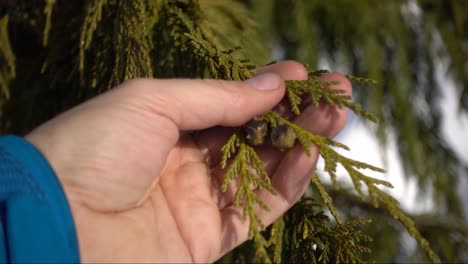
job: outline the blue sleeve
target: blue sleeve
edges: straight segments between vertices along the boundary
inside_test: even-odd
[[[60,183],[48,162],[34,146],[22,138],[13,136],[0,137],[0,263],[10,262],[23,263],[49,263],[80,262],[77,237],[71,211]]]

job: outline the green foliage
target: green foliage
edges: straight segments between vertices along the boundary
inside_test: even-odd
[[[161,38],[156,42],[155,55],[155,75],[162,77],[200,77],[233,80],[243,80],[253,76],[250,70],[254,67],[246,62],[250,61],[254,62],[266,59],[265,50],[261,51],[261,42],[255,42],[253,38],[245,38],[239,39],[231,38],[230,34],[235,35],[241,33],[247,37],[253,36],[256,31],[256,26],[248,16],[244,21],[238,21],[238,14],[246,14],[245,8],[237,3],[226,1],[170,1],[164,8],[156,28],[156,35]],[[223,21],[223,32],[219,32],[218,21]],[[238,48],[240,44],[251,47],[248,51]],[[181,5],[186,7],[181,10]]]
[[[413,32],[401,13],[401,3],[397,1],[356,1],[264,0],[249,1],[251,9],[238,1],[218,0],[156,0],[152,1],[98,0],[76,1],[54,0],[14,1],[8,0],[0,3],[0,99],[1,133],[25,133],[38,124],[88,98],[105,91],[128,79],[140,77],[161,77],[213,78],[231,80],[244,80],[253,76],[252,69],[269,61],[269,47],[284,52],[286,58],[304,61],[315,68],[319,59],[319,52],[328,52],[333,63],[347,66],[352,74],[367,76],[371,79],[348,75],[349,79],[357,84],[373,85],[368,93],[361,93],[361,100],[371,111],[367,111],[340,90],[325,89],[334,82],[322,82],[319,77],[328,71],[322,70],[310,72],[308,81],[287,81],[287,100],[293,113],[298,116],[305,104],[327,104],[350,109],[363,118],[375,122],[380,119],[377,131],[385,144],[385,126],[395,127],[407,172],[415,174],[422,183],[435,182],[437,191],[450,190],[458,183],[456,171],[462,164],[449,148],[439,142],[440,133],[435,137],[427,134],[440,129],[438,111],[430,109],[429,116],[434,117],[434,123],[425,122],[412,102],[418,95],[411,85],[416,76],[410,69],[420,68],[423,63],[411,65],[411,58],[428,45],[430,29],[439,28],[451,57],[464,52],[459,44],[466,39],[463,27],[466,23],[464,16],[467,5],[462,1],[440,5],[431,0],[420,0],[426,19],[434,23],[424,29],[426,40],[413,47],[410,40]],[[345,191],[336,179],[337,166],[344,166],[356,191],[345,199],[374,219],[389,219],[388,214],[399,221],[419,243],[431,261],[437,262],[438,258],[416,227],[425,229],[399,208],[397,201],[379,188],[392,186],[389,182],[366,176],[361,169],[383,172],[380,168],[342,156],[335,149],[349,149],[341,143],[305,130],[273,110],[260,117],[270,127],[285,125],[292,130],[307,154],[316,147],[324,160],[324,171],[328,173],[335,188],[324,186],[318,174],[311,176],[316,200],[321,199],[324,204],[318,204],[307,195],[284,216],[262,233],[264,227],[255,212],[254,207],[268,209],[252,190],[256,187],[275,193],[256,148],[248,145],[241,128],[237,128],[222,149],[223,156],[221,164],[226,170],[223,189],[234,180],[238,185],[233,203],[244,208],[244,217],[250,221],[249,237],[253,240],[228,255],[225,260],[271,262],[363,262],[374,242],[361,245],[372,240],[360,230],[361,225],[377,225],[376,221],[350,219],[362,218],[345,210],[339,197]],[[461,215],[460,201],[456,195],[443,196],[446,205],[454,205],[457,216]],[[427,88],[423,95],[432,105],[437,97],[435,91]],[[458,69],[466,67],[464,57],[454,59],[452,66]],[[457,255],[447,248],[436,247],[444,256]],[[434,66],[428,61],[432,54],[424,54],[430,73],[434,73]],[[467,75],[457,69],[457,80],[465,79]],[[462,106],[466,108],[466,91],[462,88]],[[331,220],[320,207],[330,211]],[[455,233],[465,235],[460,229]],[[268,48],[262,38],[268,40]],[[369,94],[367,102],[363,94]]]
[[[424,253],[418,250],[411,250],[412,244],[410,240],[405,235],[401,236],[401,232],[406,228],[395,218],[389,218],[387,209],[381,208],[377,208],[360,199],[353,194],[351,189],[343,189],[339,190],[333,189],[325,184],[324,187],[334,199],[335,206],[337,207],[344,218],[355,218],[357,217],[370,218],[374,221],[366,228],[366,232],[375,240],[369,246],[372,250],[372,259],[377,263],[396,262],[394,263],[407,262],[426,262],[430,261]],[[438,253],[444,263],[464,263],[464,258],[468,249],[468,226],[465,220],[451,216],[441,216],[433,212],[418,214],[411,216],[415,226],[422,236],[426,238],[431,244],[434,251]],[[402,241],[398,243],[393,243],[393,241]],[[406,211],[404,215],[410,215]]]
[[[124,81],[138,77],[153,77],[151,52],[154,44],[152,38],[157,16],[155,16],[159,10],[161,5],[160,1],[129,1],[95,0],[88,3],[83,23],[81,27],[79,57],[79,67],[81,82],[83,86],[89,85],[94,88],[100,83],[107,84],[107,87],[102,87],[98,90],[104,90],[115,86]],[[95,36],[104,38],[97,40],[114,48],[114,50],[107,48],[92,45]],[[96,58],[91,63],[91,75],[86,71],[85,62],[87,57]],[[107,13],[108,16],[103,18],[103,13],[112,9],[117,11],[113,13]],[[113,67],[110,67],[103,62],[112,62]],[[91,80],[86,80],[86,76],[92,75]],[[108,30],[112,32],[102,32]]]
[[[314,173],[311,180],[315,187],[318,191],[320,195],[320,196],[330,212],[333,216],[335,220],[338,224],[341,224],[342,222],[341,218],[337,212],[333,204],[333,200],[332,198],[323,186],[317,174],[318,173]]]
[[[362,233],[358,226],[370,223],[370,220],[353,220],[345,223],[333,224],[323,210],[319,210],[324,206],[309,197],[302,199],[287,213],[266,230],[263,234],[268,240],[263,251],[273,257],[264,258],[255,251],[251,244],[247,243],[221,260],[220,262],[235,263],[255,262],[268,263],[364,263],[370,262],[365,258],[369,256],[370,250],[365,244],[372,242],[372,238]]]
[[[267,246],[271,248],[272,252],[273,263],[282,263],[281,259],[283,250],[283,243],[285,227],[284,217],[282,216],[273,223],[270,229],[270,237],[269,237]]]
[[[357,93],[357,99],[381,120],[375,130],[383,149],[386,147],[389,133],[395,135],[405,174],[417,180],[421,196],[427,196],[429,186],[433,187],[433,199],[439,208],[451,207],[451,212],[460,218],[464,213],[460,199],[453,191],[458,186],[461,177],[468,175],[468,164],[459,157],[447,143],[442,128],[443,119],[439,105],[445,84],[438,84],[435,75],[443,59],[449,58],[449,69],[443,75],[455,80],[460,102],[459,106],[462,112],[468,112],[468,75],[466,71],[468,62],[468,53],[466,46],[468,38],[465,28],[468,24],[468,1],[450,1],[428,0],[409,1],[337,0],[324,1],[314,0],[245,0],[259,17],[266,39],[275,47],[283,47],[281,58],[296,59],[315,67],[324,59],[328,59],[333,68],[339,68],[359,76],[366,76],[380,83],[365,93]]]
[[[43,34],[43,43],[42,41],[43,46],[47,46],[48,42],[49,33],[51,26],[51,21],[53,10],[55,4],[55,0],[46,0],[46,3],[44,9],[45,20],[45,24]]]
[[[234,133],[222,148],[223,155],[220,166],[226,169],[225,175],[221,189],[224,193],[226,191],[230,181],[239,179],[239,184],[237,187],[234,199],[234,206],[243,206],[244,212],[244,219],[249,218],[250,224],[248,237],[252,238],[261,231],[257,228],[264,229],[263,224],[255,212],[254,206],[257,204],[264,210],[268,210],[268,207],[264,204],[262,200],[258,198],[254,191],[257,187],[265,189],[276,195],[276,193],[271,184],[270,179],[261,160],[253,147],[249,146],[242,137],[238,133]],[[227,160],[234,156],[228,167]]]
[[[87,49],[89,49],[93,39],[93,36],[102,17],[102,11],[103,7],[107,4],[107,0],[97,0],[89,3],[87,7],[87,13],[85,16],[81,30],[80,39],[80,52],[79,54],[80,58],[79,69],[82,74],[84,70],[85,53]]]
[[[342,148],[348,150],[347,146],[322,136],[314,134],[298,126],[275,112],[270,111],[262,117],[272,128],[281,123],[289,126],[296,135],[298,140],[304,148],[305,153],[309,154],[312,146],[317,147],[325,162],[324,171],[329,174],[336,189],[340,186],[336,180],[336,171],[338,164],[342,165],[348,173],[361,199],[366,200],[362,185],[366,187],[371,202],[375,208],[382,204],[389,213],[403,224],[411,235],[417,240],[433,262],[440,262],[438,256],[433,252],[428,243],[420,234],[412,221],[398,206],[398,201],[377,187],[381,185],[392,188],[389,182],[367,176],[358,169],[368,169],[380,172],[385,171],[374,166],[344,157],[331,148],[334,147]],[[261,201],[252,198],[253,192],[249,186],[264,188],[268,189],[269,179],[262,162],[255,153],[254,149],[241,139],[241,135],[237,132],[232,135],[222,149],[223,154],[221,164],[222,168],[226,167],[228,160],[237,152],[231,164],[226,170],[223,185],[224,192],[229,182],[240,177],[240,183],[235,195],[235,205],[240,205],[243,200],[244,212],[244,219],[247,215],[250,221],[249,238],[258,232],[257,224],[262,230],[263,226],[255,214],[253,204],[259,204],[262,208],[267,209]],[[292,110],[296,115],[300,115],[300,105],[305,94],[309,95],[311,104],[318,107],[320,103],[324,103],[341,107],[347,106],[357,114],[375,121],[375,117],[355,104],[350,102],[350,97],[343,94],[343,90],[333,90],[325,89],[329,84],[337,84],[318,80],[319,74],[312,72],[308,80],[304,81],[287,81],[287,97]],[[340,226],[341,220],[334,207],[331,198],[321,184],[319,178],[314,173],[312,181],[319,191],[321,197]],[[353,255],[353,251],[342,251],[338,249],[338,256],[336,260],[345,262],[354,260],[349,256]],[[257,248],[263,248],[265,243],[256,243]],[[303,231],[305,227],[300,225],[298,229]],[[256,169],[256,174],[252,173],[251,168]],[[356,81],[361,79],[352,78]],[[366,79],[361,80],[368,83]]]
[[[0,19],[0,43],[3,43],[0,46],[0,88],[3,95],[7,100],[10,97],[9,86],[10,81],[14,78],[16,73],[15,66],[15,58],[12,51],[10,44],[8,30],[8,24],[9,18],[7,14]]]
[[[135,1],[119,1],[118,4],[116,17],[117,23],[115,26],[116,30],[114,37],[116,47],[120,47],[115,52],[115,66],[111,78],[111,85],[116,85],[124,81],[138,77],[153,77],[150,54],[153,45],[150,30],[152,25],[147,23],[151,21],[146,19],[150,16],[146,13],[151,10],[148,5],[148,1],[140,0]]]
[[[362,242],[369,242],[373,240],[369,236],[362,234],[362,231],[355,228],[359,225],[366,224],[370,222],[369,220],[354,220],[347,223],[330,226],[328,217],[321,211],[315,211],[314,207],[321,207],[322,205],[314,203],[314,201],[309,199],[304,199],[295,206],[303,208],[296,210],[291,210],[296,213],[286,214],[287,223],[302,228],[289,231],[294,232],[289,247],[298,250],[306,248],[309,250],[303,250],[301,254],[291,254],[292,262],[297,263],[302,263],[308,261],[315,263],[362,263],[366,262],[360,256],[371,252],[368,247],[361,245]],[[307,215],[307,217],[303,217],[302,213]]]
[[[370,112],[363,110],[361,106],[358,104],[350,102],[351,98],[352,97],[343,95],[344,90],[339,90],[323,89],[329,85],[338,84],[337,82],[325,82],[318,79],[321,75],[328,73],[328,70],[317,70],[309,73],[309,79],[306,81],[287,81],[288,85],[287,95],[293,111],[296,115],[300,114],[299,106],[301,105],[303,95],[307,94],[311,100],[311,104],[318,107],[322,100],[331,105],[336,105],[341,108],[346,107],[352,110],[357,114],[373,122],[378,123],[378,118]],[[346,75],[352,81],[367,84],[376,84],[375,81],[365,78]]]

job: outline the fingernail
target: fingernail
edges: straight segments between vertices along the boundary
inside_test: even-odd
[[[266,73],[257,76],[253,78],[246,80],[246,81],[257,89],[260,90],[273,90],[278,88],[281,80],[279,76],[275,74],[271,73]]]

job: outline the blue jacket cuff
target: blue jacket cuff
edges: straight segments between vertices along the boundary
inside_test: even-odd
[[[6,187],[0,190],[0,199],[4,205],[3,216],[3,227],[7,258],[11,262],[29,263],[46,262],[80,262],[77,237],[70,207],[60,183],[50,165],[41,153],[30,143],[20,137],[12,136],[0,137],[0,158],[4,162],[0,161],[0,172],[3,182],[7,182]],[[9,160],[6,164],[4,159]]]

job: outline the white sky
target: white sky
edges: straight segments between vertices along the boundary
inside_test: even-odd
[[[364,124],[362,120],[351,112],[349,119],[344,130],[337,136],[336,140],[345,144],[350,147],[351,151],[339,151],[342,155],[386,169],[387,173],[383,174],[374,172],[369,170],[364,171],[366,175],[389,181],[395,187],[392,189],[382,187],[400,201],[402,207],[406,210],[416,212],[424,212],[432,209],[432,204],[430,199],[423,199],[416,196],[417,184],[414,180],[404,175],[394,136],[389,134],[388,148],[386,151],[387,160],[384,160],[379,144],[368,124]],[[468,115],[459,113],[458,108],[458,94],[453,83],[442,73],[446,72],[446,63],[440,63],[437,75],[438,81],[444,84],[442,97],[440,103],[444,118],[443,121],[443,132],[446,137],[447,142],[451,145],[460,158],[468,163]],[[468,201],[468,181],[465,179],[459,183],[459,191],[466,201]],[[344,169],[338,168],[338,179],[351,184],[349,177]],[[318,169],[323,168],[323,161],[319,161]]]
[[[379,167],[384,168],[387,172],[384,174],[368,170],[363,170],[365,175],[389,181],[394,187],[393,189],[385,187],[381,187],[395,198],[399,200],[403,209],[413,211],[417,208],[418,212],[429,210],[432,205],[428,199],[427,202],[417,201],[416,192],[417,188],[415,180],[407,179],[404,175],[399,156],[396,149],[395,138],[389,134],[388,145],[386,152],[387,160],[385,158],[377,140],[373,133],[367,125],[363,123],[350,112],[350,118],[345,129],[338,136],[336,140],[350,147],[350,151],[338,151],[344,156]],[[347,173],[342,167],[337,170],[338,180],[351,185],[350,179]],[[320,161],[318,167],[320,170],[323,166],[323,161]]]

